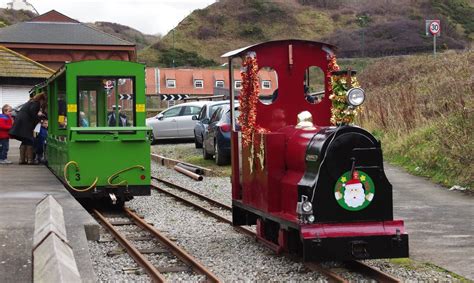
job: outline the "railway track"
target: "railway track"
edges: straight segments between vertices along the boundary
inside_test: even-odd
[[[232,207],[209,198],[208,197],[168,181],[152,176],[152,179],[165,185],[169,188],[165,189],[152,183],[152,187],[161,193],[165,194],[193,207],[198,210],[225,223],[232,225],[231,216]],[[352,272],[358,273],[370,278],[378,282],[401,282],[399,279],[395,278],[390,275],[372,267],[360,261],[348,261],[343,263],[342,267]],[[335,268],[329,268],[320,263],[305,263],[306,268],[313,271],[321,273],[328,277],[330,282],[350,282],[338,273],[341,272],[331,270]],[[277,250],[276,245],[258,238],[255,232],[243,227],[237,226],[232,227],[239,232],[246,234],[253,237],[265,245],[274,250]],[[199,199],[197,202],[191,199]],[[187,193],[187,197],[182,196]],[[174,192],[170,191],[172,190],[177,190]]]
[[[93,214],[105,228],[122,247],[149,276],[155,282],[166,282],[168,274],[179,272],[193,274],[198,281],[215,282],[221,281],[210,271],[185,251],[179,247],[171,240],[165,236],[145,221],[133,211],[124,207],[121,212],[107,216],[94,208]],[[128,237],[119,226],[130,226],[126,230],[133,230],[147,236],[133,237]],[[142,241],[152,241],[154,249],[140,249],[139,246],[144,246]],[[166,258],[166,262],[172,263],[161,266],[157,266],[152,262],[158,262],[157,258],[161,259]]]

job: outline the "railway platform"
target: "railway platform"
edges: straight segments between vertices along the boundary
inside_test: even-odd
[[[14,163],[9,165],[0,165],[0,268],[1,282],[33,282],[33,271],[32,253],[36,205],[48,195],[52,195],[63,208],[67,237],[69,243],[73,250],[78,269],[83,282],[96,282],[88,247],[87,240],[98,239],[99,225],[79,203],[75,200],[45,165],[19,165],[19,142],[10,139],[9,159]]]

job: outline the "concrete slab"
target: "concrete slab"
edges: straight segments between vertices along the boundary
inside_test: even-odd
[[[53,196],[49,195],[40,201],[36,207],[35,220],[35,228],[34,233],[33,248],[35,248],[49,233],[53,232],[60,238],[67,243],[66,227],[65,229],[63,210],[59,203],[55,200]]]
[[[18,151],[19,143],[11,140],[10,145],[9,159],[14,161],[14,165],[0,165],[0,273],[2,277],[0,281],[5,282],[32,282],[32,257],[35,211],[37,203],[49,194],[54,196],[63,208],[67,236],[74,253],[79,271],[84,282],[97,282],[90,258],[86,236],[85,225],[91,230],[96,229],[98,236],[99,225],[79,204],[45,166],[38,166],[18,165]]]
[[[37,246],[33,254],[34,269],[33,270],[33,282],[37,283],[62,282],[66,283],[81,282],[80,274],[79,274],[73,252],[71,247],[55,234],[52,233]]]
[[[413,176],[396,167],[385,164],[385,169],[388,179],[393,184],[394,206],[394,218],[405,220],[406,229],[409,234],[410,257],[419,261],[430,262],[474,281],[474,200],[472,196],[458,191],[450,191],[442,186],[436,185],[422,177]]]

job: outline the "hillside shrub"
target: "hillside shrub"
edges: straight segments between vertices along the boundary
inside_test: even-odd
[[[216,33],[215,30],[207,26],[202,26],[198,28],[197,35],[198,39],[203,40],[205,40],[211,38],[216,37]]]
[[[299,3],[303,5],[308,5],[319,8],[330,9],[336,9],[340,8],[344,1],[342,0],[298,0]]]
[[[259,27],[251,24],[247,24],[247,25],[242,26],[240,32],[239,30],[239,35],[242,37],[250,39],[260,39],[262,42],[265,38],[265,36],[263,30]]]
[[[386,156],[391,161],[405,166],[414,173],[429,176],[434,180],[448,186],[461,185],[474,188],[474,122],[474,78],[471,70],[474,63],[474,51],[461,52],[463,53],[448,52],[437,56],[420,55],[401,58],[387,58],[377,59],[375,63],[369,66],[359,75],[359,79],[369,96],[359,121],[362,126],[370,130],[382,139]]]
[[[180,49],[166,49],[161,52],[158,62],[161,66],[168,67],[188,66],[197,67],[206,67],[219,65],[215,61],[206,59],[202,57],[195,52],[191,52]]]
[[[469,36],[470,34],[474,33],[474,7],[472,1],[466,0],[431,0],[431,4],[435,11],[452,19],[463,26],[465,34]]]
[[[340,57],[353,57],[362,55],[362,48],[364,48],[364,55],[370,57],[409,54],[432,51],[432,38],[426,37],[424,33],[424,27],[420,21],[416,21],[399,18],[397,21],[384,23],[371,23],[366,27],[355,30],[339,30],[331,35],[322,40],[335,45],[340,49],[338,53]],[[464,41],[455,39],[456,37],[444,35],[437,40],[438,46],[446,46],[451,49],[460,49],[464,48],[466,44]],[[362,47],[362,31],[364,31],[364,47]],[[444,31],[447,35],[450,30]]]
[[[4,23],[4,24],[8,26],[11,25],[21,22],[29,20],[36,16],[33,12],[24,10],[18,10],[6,9],[0,8],[0,21]]]

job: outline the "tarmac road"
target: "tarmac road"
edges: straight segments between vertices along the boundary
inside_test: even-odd
[[[436,185],[422,177],[413,176],[396,167],[385,164],[385,170],[387,177],[393,186],[394,210],[394,219],[404,219],[406,231],[409,235],[410,258],[423,262],[429,262],[474,281],[474,199],[471,195],[458,191],[450,191],[442,186]]]

